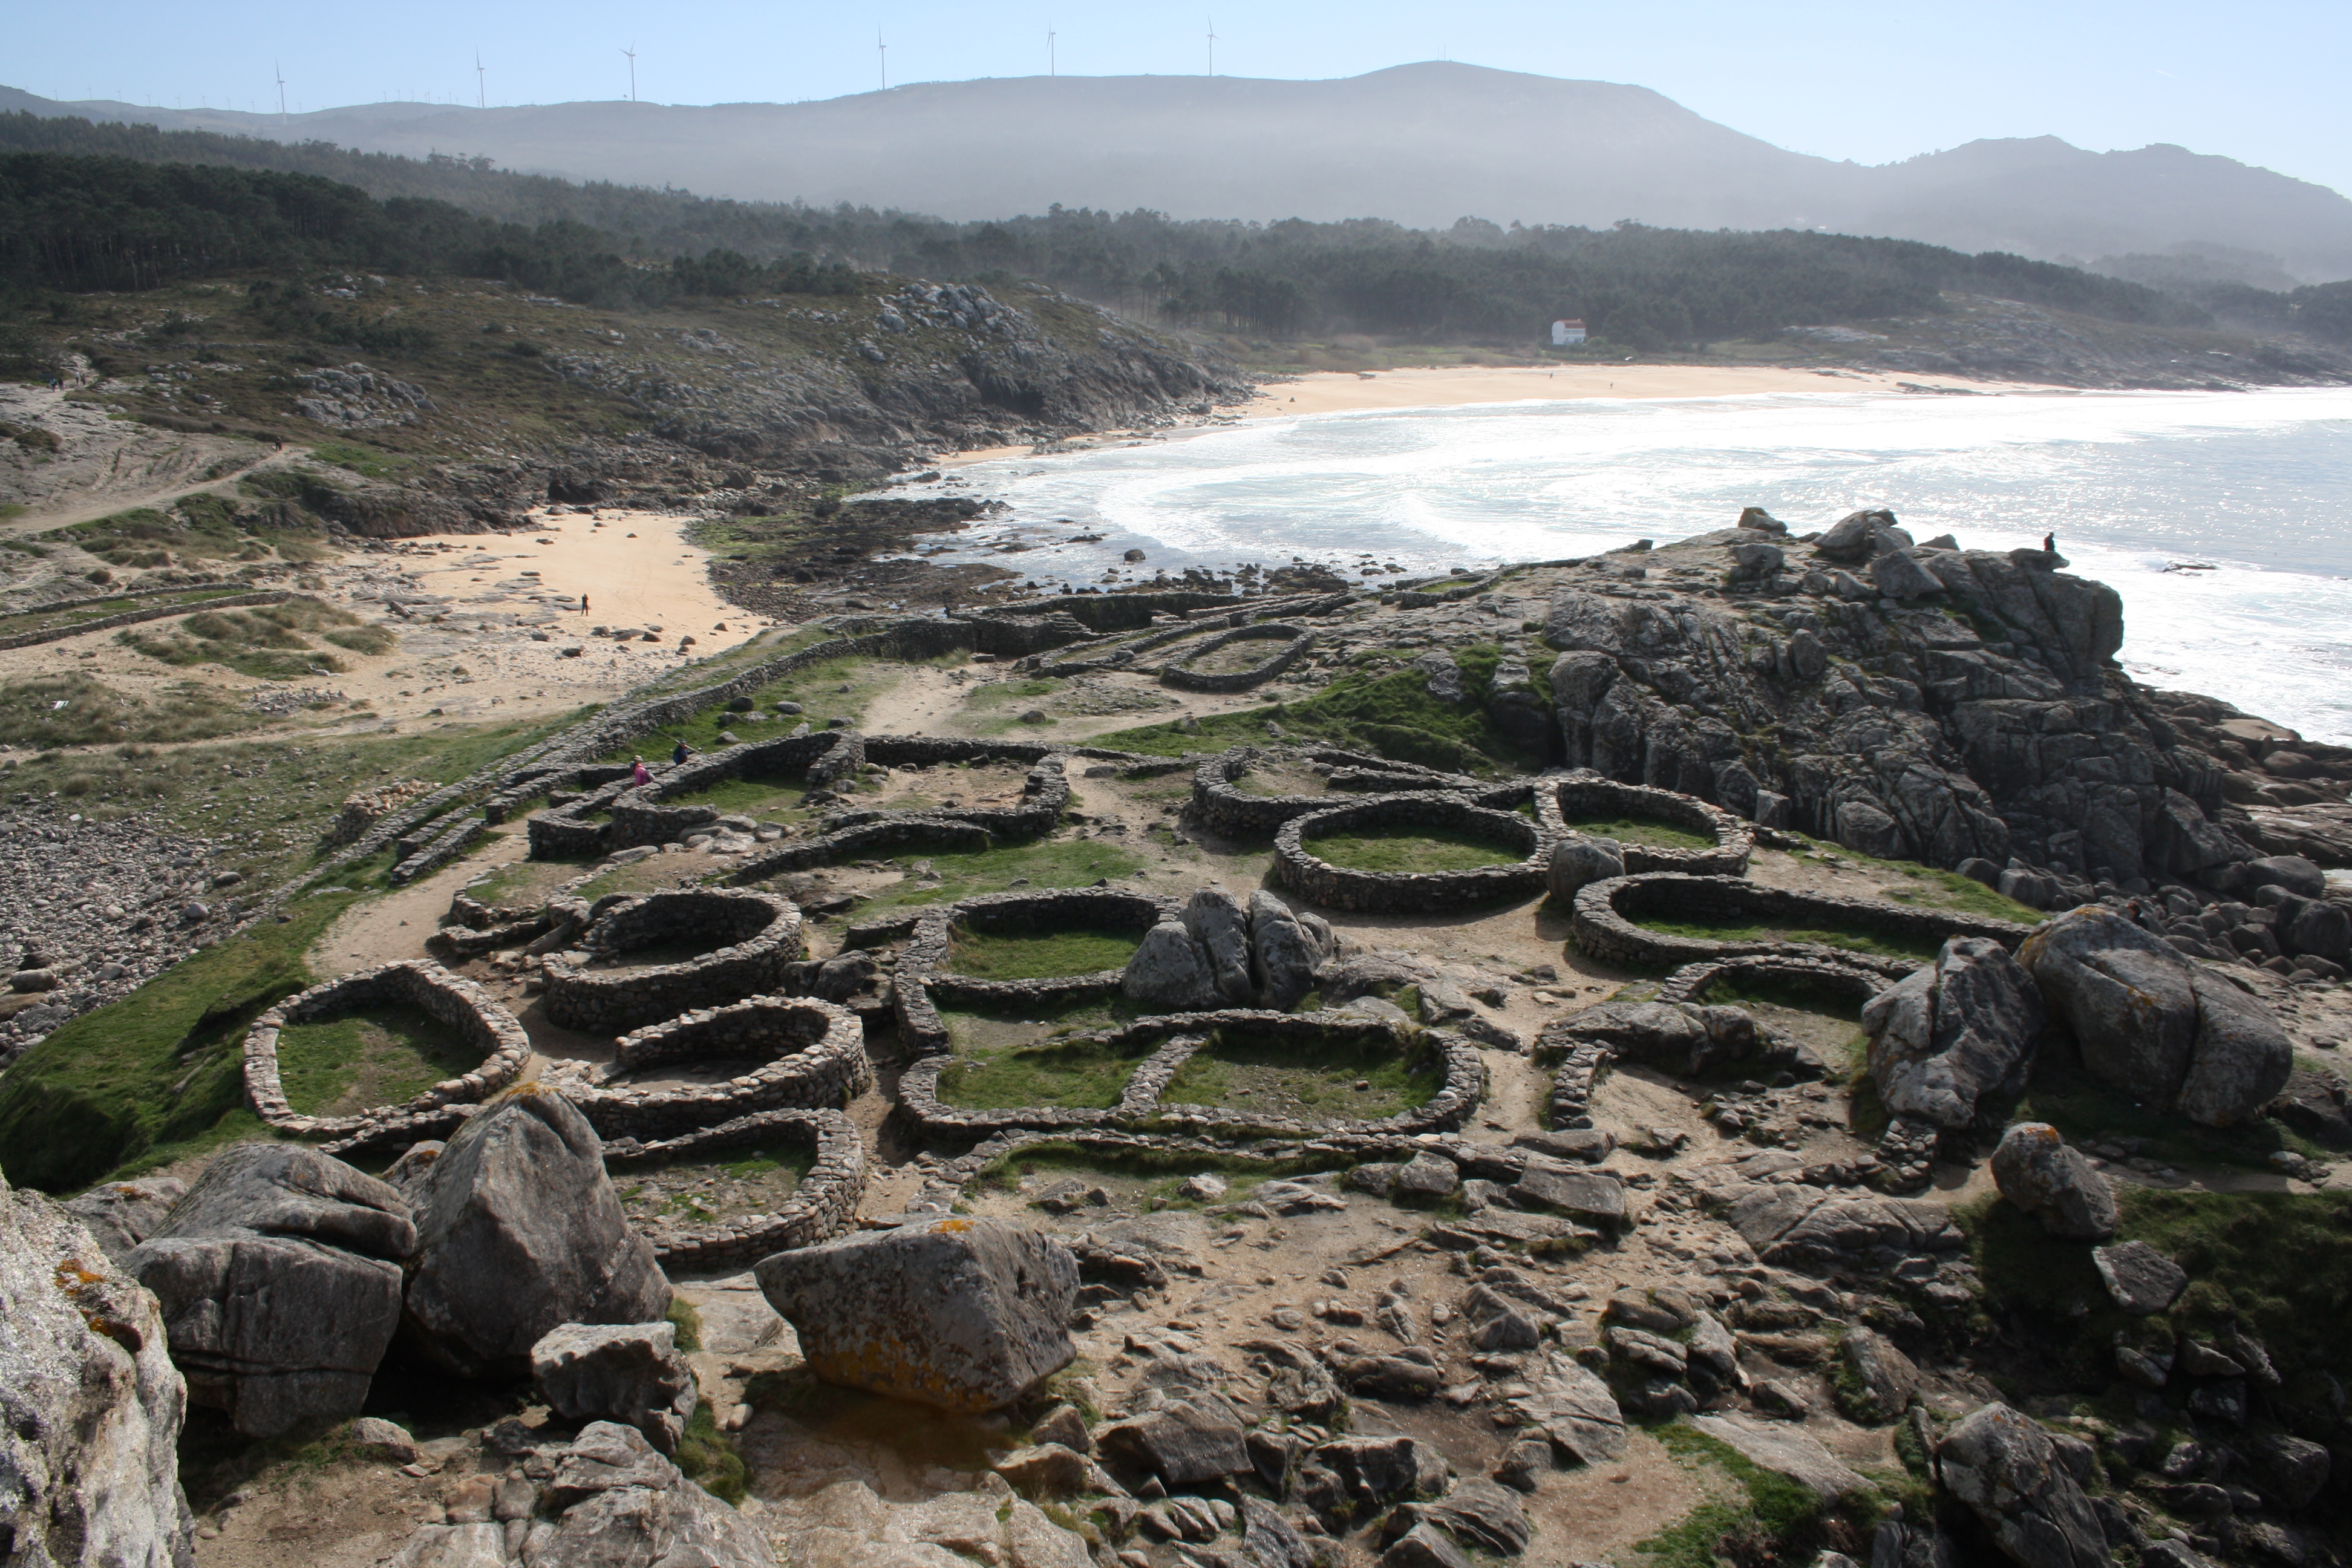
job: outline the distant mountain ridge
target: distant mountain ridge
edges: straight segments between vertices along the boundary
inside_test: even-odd
[[[2249,247],[2280,257],[2288,271],[2309,282],[2352,277],[2352,201],[2326,187],[2169,144],[2098,154],[2051,137],[1985,141],[1875,168],[1792,153],[1714,122],[1641,88],[1425,62],[1327,82],[1174,77],[1008,79],[921,84],[817,102],[679,107],[607,101],[479,110],[424,104],[383,104],[287,116],[54,101],[0,88],[0,108],[345,145],[407,155],[476,153],[519,170],[758,200],[895,207],[962,220],[1080,206],[1257,221],[1379,217],[1440,228],[1465,216],[1502,223],[1602,226],[1622,219],[1685,229],[1812,227],[2046,258],[2162,252],[2187,243]]]

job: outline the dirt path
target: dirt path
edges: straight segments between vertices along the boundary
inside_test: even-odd
[[[18,385],[0,386],[0,421],[40,427],[56,435],[63,445],[56,454],[37,454],[13,445],[0,448],[0,501],[24,506],[26,511],[0,524],[0,534],[24,534],[84,521],[136,507],[164,507],[186,495],[260,468],[282,465],[300,454],[225,436],[175,432],[110,417],[102,407],[69,401],[66,392]],[[224,462],[233,465],[233,473],[207,479],[205,472]]]

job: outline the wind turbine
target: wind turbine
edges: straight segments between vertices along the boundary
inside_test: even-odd
[[[280,98],[281,129],[287,124],[287,114],[285,90],[286,81],[282,75],[282,65],[278,62],[274,61],[273,66]]]
[[[1049,58],[1049,77],[1057,76],[1057,64],[1055,47],[1056,35],[1049,23],[1048,37]]]
[[[1213,57],[1214,45],[1218,38],[1213,30],[1213,21],[1211,17],[1208,26],[1207,40],[1209,75],[1213,78],[1214,74]]]
[[[634,103],[636,100],[635,87],[635,62],[636,53],[633,44],[628,48],[621,50],[629,60],[630,84],[629,101]]]
[[[887,88],[887,44],[884,39],[883,29],[877,25],[877,53],[879,60],[880,81],[881,89],[886,91]]]
[[[478,48],[477,55],[478,93],[478,107],[485,110],[487,106],[486,96],[486,80],[485,68],[481,61]]]

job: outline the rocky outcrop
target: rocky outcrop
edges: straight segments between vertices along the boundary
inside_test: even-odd
[[[1979,1117],[1980,1101],[2012,1099],[2022,1090],[2046,1019],[2043,1005],[2032,979],[2008,950],[1990,939],[1957,937],[1945,942],[1934,965],[1924,966],[1874,997],[1864,1009],[1863,1026],[1869,1037],[1868,1064],[1881,1099],[1890,1112],[1952,1129],[1967,1127]]]
[[[194,1563],[192,1522],[178,1480],[177,1447],[185,1407],[185,1388],[168,1354],[165,1326],[154,1298],[115,1265],[77,1217],[40,1194],[14,1190],[0,1177],[0,1559],[13,1565],[89,1564],[117,1568],[180,1568]]]
[[[2285,1086],[2293,1066],[2292,1045],[2269,1009],[2216,971],[2198,963],[2114,910],[2095,906],[2070,912],[2038,928],[2021,947],[2018,958],[2038,984],[2051,1016],[2071,1029],[2090,1072],[2142,1102],[2163,1107],[2208,1126],[2233,1126],[2254,1115]]]
[[[603,1164],[601,1142],[580,1112],[561,1096],[528,1083],[499,1098],[468,1120],[435,1159],[415,1168],[404,1188],[416,1214],[417,1256],[405,1292],[405,1325],[410,1336],[428,1357],[467,1376],[529,1376],[533,1345],[560,1324],[658,1323],[668,1312],[672,1295],[650,1245],[630,1226]]]
[[[775,1553],[762,1531],[699,1486],[687,1479],[635,1429],[609,1422],[593,1422],[558,1457],[548,1496],[559,1512],[531,1522],[519,1558],[524,1568],[589,1568],[607,1564],[706,1564],[719,1568],[774,1568]]]
[[[665,1321],[633,1325],[562,1325],[539,1340],[530,1351],[532,1384],[541,1398],[562,1417],[618,1420],[638,1430],[664,1455],[674,1455],[698,1400],[694,1373],[677,1347],[675,1325]]]
[[[795,1329],[810,1371],[823,1380],[955,1411],[979,1415],[1008,1405],[1074,1359],[1067,1326],[1078,1287],[1077,1264],[1066,1247],[1037,1232],[992,1220],[952,1217],[848,1237],[765,1259],[754,1269],[763,1294]]]
[[[120,1263],[131,1250],[160,1230],[173,1207],[186,1193],[186,1184],[172,1177],[148,1177],[129,1182],[103,1184],[71,1199],[64,1205],[88,1228],[110,1258]]]
[[[1168,920],[1154,925],[1131,956],[1124,972],[1120,990],[1129,1000],[1153,1012],[1194,1012],[1213,1010],[1221,1005],[1217,986],[1206,955],[1181,921]]]
[[[1252,892],[1248,905],[1253,973],[1265,1006],[1286,1012],[1315,986],[1318,969],[1335,955],[1336,942],[1328,923],[1311,912],[1293,911],[1262,888]]]
[[[237,1144],[216,1157],[157,1233],[127,1254],[123,1267],[160,1300],[173,1358],[186,1377],[191,1399],[225,1409],[239,1432],[268,1437],[307,1423],[356,1415],[400,1321],[402,1260],[415,1253],[418,1238],[407,1205],[394,1188],[323,1154],[290,1144]]]
[[[1968,858],[2047,868],[2067,879],[2053,891],[2079,900],[2099,881],[2208,877],[2254,852],[2221,822],[2221,773],[2166,695],[2137,687],[2112,662],[2122,637],[2121,601],[2110,587],[2056,571],[2054,556],[1916,546],[1884,511],[1850,517],[1804,548],[1786,543],[1784,564],[1756,581],[1757,602],[1629,580],[1619,558],[1598,557],[1552,596],[1545,639],[1562,653],[1549,673],[1566,763],[1617,780],[1677,790],[1761,821],[1769,795],[1790,826],[1868,854],[1952,867]],[[1674,550],[1730,560],[1755,536],[1732,530],[1684,542]]]
[[[2104,1532],[2087,1498],[2061,1461],[2051,1437],[2037,1422],[2003,1404],[1980,1406],[1947,1434],[1937,1448],[1938,1468],[1945,1488],[1974,1510],[2001,1551],[2024,1568],[2105,1568],[2112,1560]]]
[[[2043,1122],[2019,1122],[2008,1128],[1993,1155],[1990,1167],[2001,1196],[2020,1209],[2040,1219],[2049,1234],[2066,1239],[2103,1241],[2114,1234],[2119,1215],[2112,1185],[2080,1151],[2065,1143],[2056,1129]]]

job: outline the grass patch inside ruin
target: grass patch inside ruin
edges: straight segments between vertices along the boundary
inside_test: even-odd
[[[877,910],[958,901],[982,894],[1006,890],[1018,882],[1042,889],[1065,889],[1088,886],[1103,879],[1116,881],[1143,868],[1143,860],[1121,847],[1098,839],[1076,839],[1002,846],[984,850],[943,850],[926,855],[904,855],[892,863],[910,872],[918,861],[928,861],[939,879],[933,883],[913,876],[899,883],[879,888],[866,909]]]
[[[1708,850],[1717,847],[1713,837],[1686,829],[1656,818],[1622,814],[1615,816],[1590,816],[1567,817],[1567,826],[1571,831],[1591,837],[1608,837],[1622,843],[1661,849]]]
[[[1052,1001],[1028,1002],[994,1006],[967,1003],[936,1008],[956,1052],[975,1057],[1092,1031],[1120,1027],[1144,1015],[1142,1009],[1114,991],[1106,995],[1066,997]]]
[[[1139,944],[1139,936],[1086,929],[1030,928],[985,931],[959,926],[951,934],[950,962],[953,973],[982,980],[1008,981],[1081,975],[1124,968]]]
[[[699,805],[711,806],[723,814],[754,816],[779,816],[803,810],[809,788],[805,782],[770,778],[730,778],[687,795],[670,797],[662,804],[668,805]]]
[[[1097,1038],[1084,1036],[961,1057],[940,1071],[938,1092],[942,1103],[970,1110],[1025,1108],[1108,1109],[1118,1104],[1127,1084],[1149,1049],[1115,1047]]]
[[[1307,1042],[1222,1028],[1176,1072],[1161,1098],[1163,1103],[1216,1107],[1264,1115],[1365,1120],[1388,1117],[1426,1104],[1443,1086],[1442,1063],[1426,1048],[1407,1051],[1387,1042],[1360,1042],[1340,1037]]]
[[[1332,834],[1303,841],[1306,851],[1334,866],[1355,870],[1381,873],[1423,873],[1457,871],[1518,863],[1525,857],[1516,849],[1460,830],[1410,826],[1377,826]]]
[[[813,1147],[790,1141],[765,1147],[722,1151],[702,1158],[661,1163],[642,1160],[615,1167],[614,1185],[630,1217],[640,1224],[669,1220],[695,1226],[740,1215],[772,1214],[790,1201],[816,1161]]]
[[[362,1010],[320,1022],[290,1026],[281,1031],[278,1043],[279,1075],[289,1106],[305,1115],[341,1115],[407,1101],[445,1079],[458,1077],[480,1065],[482,1053],[451,1026],[415,1005],[390,1005]]]
[[[1665,935],[1711,942],[1769,942],[1806,943],[1884,957],[1932,960],[1940,949],[1940,941],[1915,939],[1843,923],[1815,927],[1784,927],[1754,921],[1676,921],[1642,916],[1633,922],[1644,929]]]

